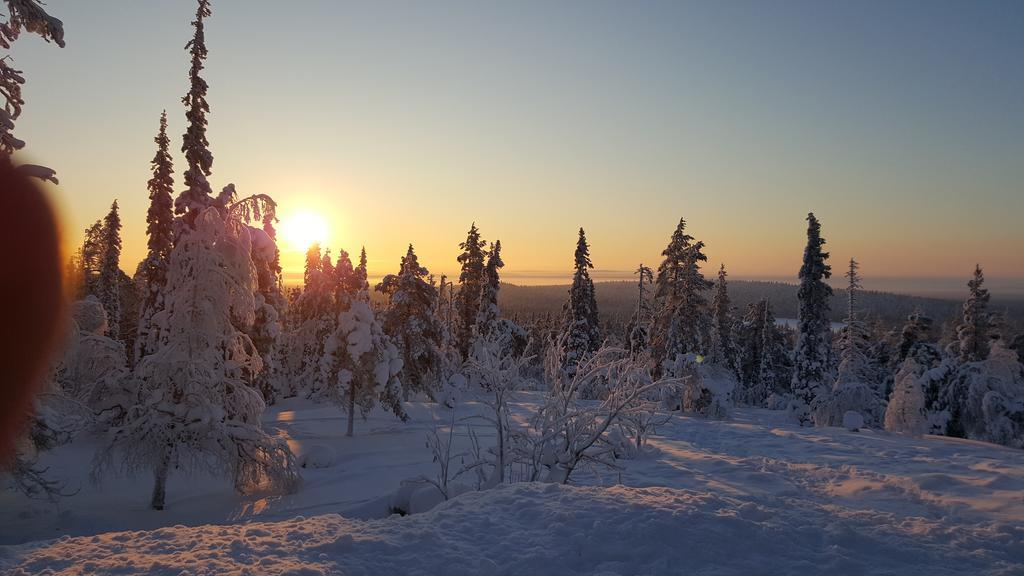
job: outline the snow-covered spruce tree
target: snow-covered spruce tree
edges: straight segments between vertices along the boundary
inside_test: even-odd
[[[129,376],[125,347],[119,342],[108,336],[108,317],[100,301],[93,295],[73,304],[71,309],[72,325],[58,368],[54,374],[55,389],[67,397],[76,401],[89,408],[101,424],[108,425],[120,423],[129,409],[136,403],[136,384]]]
[[[102,234],[102,258],[98,282],[98,296],[107,314],[108,320],[108,336],[118,341],[122,341],[120,326],[121,312],[120,279],[121,272],[119,266],[122,243],[120,235],[121,225],[116,199],[104,219]]]
[[[899,342],[895,356],[897,362],[902,363],[905,359],[911,355],[913,349],[919,344],[934,343],[934,321],[918,309],[911,314],[901,330]]]
[[[831,276],[831,268],[826,262],[829,256],[822,248],[826,241],[821,237],[821,226],[814,214],[808,213],[808,239],[799,275],[797,340],[794,355],[794,370],[791,387],[794,397],[791,410],[796,418],[804,425],[811,421],[810,409],[815,397],[823,393],[827,394],[833,379],[834,352],[832,346],[831,324],[829,319],[830,301],[833,291],[824,280]]]
[[[884,414],[884,427],[887,431],[918,435],[929,432],[929,426],[925,404],[924,391],[919,381],[923,369],[912,356],[908,356],[903,362],[896,374],[894,387]]]
[[[847,313],[840,343],[840,361],[836,380],[829,392],[823,392],[816,396],[812,404],[813,418],[816,426],[843,426],[845,414],[852,411],[860,415],[867,426],[874,427],[882,423],[883,409],[882,400],[870,383],[876,379],[866,354],[868,346],[867,327],[860,318],[857,303],[858,292],[862,288],[858,262],[851,258],[846,276],[848,280],[847,295]]]
[[[167,123],[166,110],[161,113],[158,135],[153,139],[157,145],[157,151],[151,163],[153,176],[148,182],[150,204],[147,213],[147,256],[140,265],[138,279],[143,291],[143,298],[135,343],[134,358],[137,360],[155,351],[160,336],[153,326],[153,316],[163,308],[163,291],[166,285],[167,261],[173,246],[174,221],[173,206],[173,165],[169,150],[170,141],[167,135]]]
[[[944,389],[946,406],[949,414],[946,432],[951,435],[1001,444],[1019,448],[1024,447],[1024,368],[1015,352],[1006,348],[1003,342],[998,340],[991,343],[987,359],[961,364]]]
[[[103,259],[103,220],[98,220],[85,230],[83,243],[80,249],[81,257],[80,297],[84,298],[90,295],[100,297],[100,285],[99,280]]]
[[[601,336],[599,318],[593,282],[589,275],[589,269],[593,267],[584,230],[580,227],[577,245],[574,256],[574,271],[573,282],[569,291],[569,300],[563,311],[563,320],[558,342],[559,362],[559,369],[565,378],[572,379],[578,365],[596,351],[601,346]]]
[[[327,385],[324,380],[324,374],[320,367],[320,362],[325,353],[325,343],[333,332],[340,309],[335,301],[336,281],[332,265],[330,275],[324,271],[325,258],[321,252],[319,244],[315,243],[307,250],[303,290],[295,302],[295,323],[288,337],[288,353],[284,359],[286,363],[284,370],[290,382],[288,394],[301,393],[307,397],[318,398],[326,392]]]
[[[208,52],[205,42],[204,19],[211,15],[209,0],[198,0],[196,17],[192,24],[194,28],[194,37],[185,45],[191,56],[189,73],[190,89],[181,100],[186,109],[187,130],[183,136],[182,151],[185,155],[187,167],[184,176],[185,189],[175,200],[175,213],[182,216],[182,222],[191,228],[199,212],[214,203],[211,186],[206,178],[211,175],[213,159],[206,133],[208,121],[206,116],[210,109],[206,97],[209,85],[201,75]]]
[[[484,280],[481,290],[479,305],[475,326],[477,337],[490,338],[493,332],[499,329],[497,325],[501,315],[498,306],[498,297],[500,289],[500,269],[504,267],[504,263],[501,257],[501,242],[498,240],[490,245],[483,273]]]
[[[712,287],[712,283],[704,278],[700,270],[700,263],[708,260],[702,251],[705,244],[701,241],[693,242],[694,238],[685,233],[685,220],[681,219],[668,245],[662,254],[665,258],[659,266],[656,281],[657,314],[654,319],[651,334],[652,359],[660,366],[667,360],[673,360],[678,354],[703,353],[705,335],[710,323],[704,292]]]
[[[731,314],[731,303],[728,293],[725,264],[721,264],[712,302],[711,317],[712,315],[711,340],[708,349],[708,361],[714,364],[726,367],[735,372],[735,361],[736,355],[733,334],[734,321]]]
[[[642,263],[634,273],[638,276],[638,292],[637,305],[626,331],[630,353],[634,358],[646,351],[648,347],[649,336],[648,332],[651,315],[650,304],[645,295],[645,287],[653,283],[653,271]]]
[[[501,256],[501,245],[500,240],[492,244],[487,254],[487,260],[484,270],[484,282],[482,287],[474,334],[474,342],[471,348],[471,356],[475,351],[477,342],[482,340],[500,347],[503,353],[508,353],[518,356],[524,353],[528,338],[527,332],[512,320],[502,317],[498,303],[500,288],[500,270],[504,265]]]
[[[956,329],[956,352],[960,361],[964,363],[981,361],[987,357],[990,340],[990,328],[991,316],[987,309],[990,298],[989,292],[984,286],[984,275],[980,266],[976,266],[972,280],[968,282],[969,294],[963,305],[962,318]]]
[[[61,48],[65,47],[63,26],[60,20],[49,15],[42,7],[42,3],[37,0],[6,0],[8,11],[6,20],[0,23],[0,48],[9,51],[23,30],[38,35],[47,42],[53,42]],[[12,132],[25,104],[22,94],[22,86],[26,83],[22,71],[11,67],[12,60],[9,55],[3,55],[0,59],[0,96],[4,98],[3,106],[0,110],[0,161],[10,163],[12,154],[24,148],[25,142],[14,136]],[[27,175],[57,183],[54,170],[45,167],[32,165],[22,165],[17,168]]]
[[[778,400],[788,393],[791,373],[787,351],[784,344],[784,339],[775,325],[775,317],[769,301],[764,299],[764,305],[762,309],[760,359],[758,366],[757,385],[759,405],[764,405],[775,408]]]
[[[272,437],[262,430],[259,421],[265,405],[259,392],[247,384],[263,365],[249,337],[236,326],[250,326],[254,318],[254,277],[249,234],[240,222],[210,207],[197,214],[192,231],[180,237],[169,259],[162,344],[155,352],[139,361],[134,374],[142,384],[140,405],[131,408],[123,425],[114,429],[110,444],[96,456],[95,475],[115,466],[131,474],[152,470],[155,479],[151,507],[160,510],[165,504],[167,479],[172,470],[213,470],[231,477],[236,490],[243,494],[264,486],[279,490],[293,490],[298,480],[293,457],[285,441]]]
[[[474,328],[480,304],[480,298],[486,279],[485,274],[486,242],[480,238],[479,231],[473,222],[467,235],[467,239],[459,245],[462,252],[457,259],[461,266],[461,271],[459,279],[460,287],[457,296],[458,321],[457,325],[456,342],[459,351],[464,361],[468,357],[471,347],[474,334]]]
[[[403,398],[407,399],[413,394],[421,393],[433,400],[440,388],[445,360],[443,352],[443,329],[434,311],[437,298],[436,288],[427,281],[428,270],[420,265],[411,243],[406,255],[402,257],[398,274],[386,275],[376,287],[378,291],[388,296],[389,305],[381,315],[381,322],[385,331],[396,345],[403,361],[400,379],[403,390]]]
[[[370,306],[368,293],[364,290],[350,303],[349,307],[338,315],[335,329],[324,344],[324,355],[320,364],[326,388],[325,393],[330,400],[345,409],[348,417],[346,435],[353,436],[355,413],[357,406],[364,418],[378,402],[404,421],[407,417],[401,403],[401,383],[398,377],[402,369],[402,360],[397,348],[386,334]]]
[[[246,227],[252,243],[252,258],[256,281],[256,291],[254,295],[255,316],[252,325],[246,330],[263,362],[265,368],[255,375],[252,385],[261,391],[265,401],[269,404],[275,401],[279,391],[276,385],[281,374],[281,361],[278,345],[283,330],[282,317],[287,303],[281,291],[281,278],[280,255],[276,241],[276,233],[273,224],[276,219],[276,202],[266,196],[258,195],[233,203],[229,209],[240,221],[261,224],[259,228],[250,224]]]

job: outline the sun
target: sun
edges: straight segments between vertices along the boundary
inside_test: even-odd
[[[279,234],[290,249],[298,251],[305,251],[314,243],[325,243],[328,238],[328,227],[324,217],[314,212],[303,211],[294,213],[283,218],[279,227]]]

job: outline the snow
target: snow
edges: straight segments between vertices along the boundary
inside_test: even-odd
[[[437,404],[406,402],[410,422],[402,423],[386,410],[374,409],[353,438],[345,438],[345,415],[335,407],[291,399],[264,413],[264,429],[287,440],[298,455],[330,447],[337,459],[333,468],[303,468],[304,484],[297,494],[274,498],[234,495],[229,482],[173,476],[168,486],[167,511],[147,510],[150,479],[113,479],[97,487],[84,478],[93,445],[87,437],[42,455],[42,462],[80,491],[54,509],[11,492],[0,493],[0,545],[0,555],[0,574],[57,573],[177,574],[182,573],[395,574],[1022,574],[1024,566],[1024,451],[950,437],[902,435],[869,429],[801,428],[786,421],[786,413],[737,407],[728,421],[676,415],[658,428],[635,459],[620,462],[622,471],[573,474],[574,484],[518,483],[438,501],[423,483],[402,485],[403,480],[436,473],[423,441],[426,431],[451,422],[451,412]],[[542,400],[538,392],[516,392],[509,403],[512,422],[520,426]],[[399,490],[416,514],[387,516]],[[457,421],[488,408],[468,398],[458,407]],[[494,444],[493,430],[483,425],[475,430],[484,446]],[[464,425],[458,423],[455,436],[459,451],[470,445]]]

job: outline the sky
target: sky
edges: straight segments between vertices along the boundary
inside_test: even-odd
[[[578,227],[586,228],[597,279],[626,278],[639,262],[655,265],[680,217],[707,246],[709,275],[724,261],[733,278],[793,279],[800,266],[809,210],[819,217],[835,269],[856,256],[868,281],[897,290],[930,279],[966,281],[978,261],[996,285],[1024,290],[1024,2],[738,2],[385,2],[214,0],[207,26],[210,139],[215,190],[232,181],[242,195],[266,193],[278,200],[282,220],[312,213],[327,221],[326,245],[356,253],[365,244],[373,276],[396,270],[409,242],[432,273],[454,275],[459,244],[474,221],[486,240],[501,239],[507,282],[554,283],[569,278]],[[195,6],[191,1],[48,0],[47,9],[65,23],[66,49],[24,35],[11,51],[16,67],[26,72],[26,106],[15,133],[28,143],[23,159],[56,168],[61,184],[50,189],[62,213],[69,247],[118,199],[124,223],[123,268],[130,273],[145,254],[146,187],[160,110],[167,109],[175,149],[186,125],[180,99],[187,89],[187,52]],[[301,272],[301,249],[283,244],[286,275]],[[174,150],[178,187],[185,160]]]

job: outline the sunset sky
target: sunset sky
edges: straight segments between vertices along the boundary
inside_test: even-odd
[[[549,283],[569,277],[577,227],[586,227],[598,278],[627,277],[641,260],[654,266],[680,216],[688,220],[690,233],[706,242],[710,273],[724,261],[734,277],[793,278],[800,265],[807,211],[818,214],[836,267],[854,255],[868,278],[964,277],[980,262],[991,278],[1019,286],[1024,260],[1024,2],[1006,2],[556,2],[380,2],[215,0],[207,25],[210,129],[215,189],[233,181],[243,195],[266,192],[278,200],[283,220],[302,212],[320,214],[328,224],[328,246],[356,252],[365,243],[373,275],[395,271],[409,241],[432,272],[454,274],[459,243],[474,220],[487,240],[502,239],[508,282]],[[123,269],[131,273],[145,252],[146,185],[160,110],[168,109],[178,188],[185,163],[179,149],[188,58],[184,49],[196,5],[191,1],[49,0],[47,9],[66,24],[65,50],[26,35],[14,46],[15,67],[26,71],[26,105],[16,133],[29,144],[23,159],[56,168],[62,185],[51,188],[65,219],[69,245],[118,198],[124,223]],[[301,252],[285,245],[286,272],[301,271]]]

